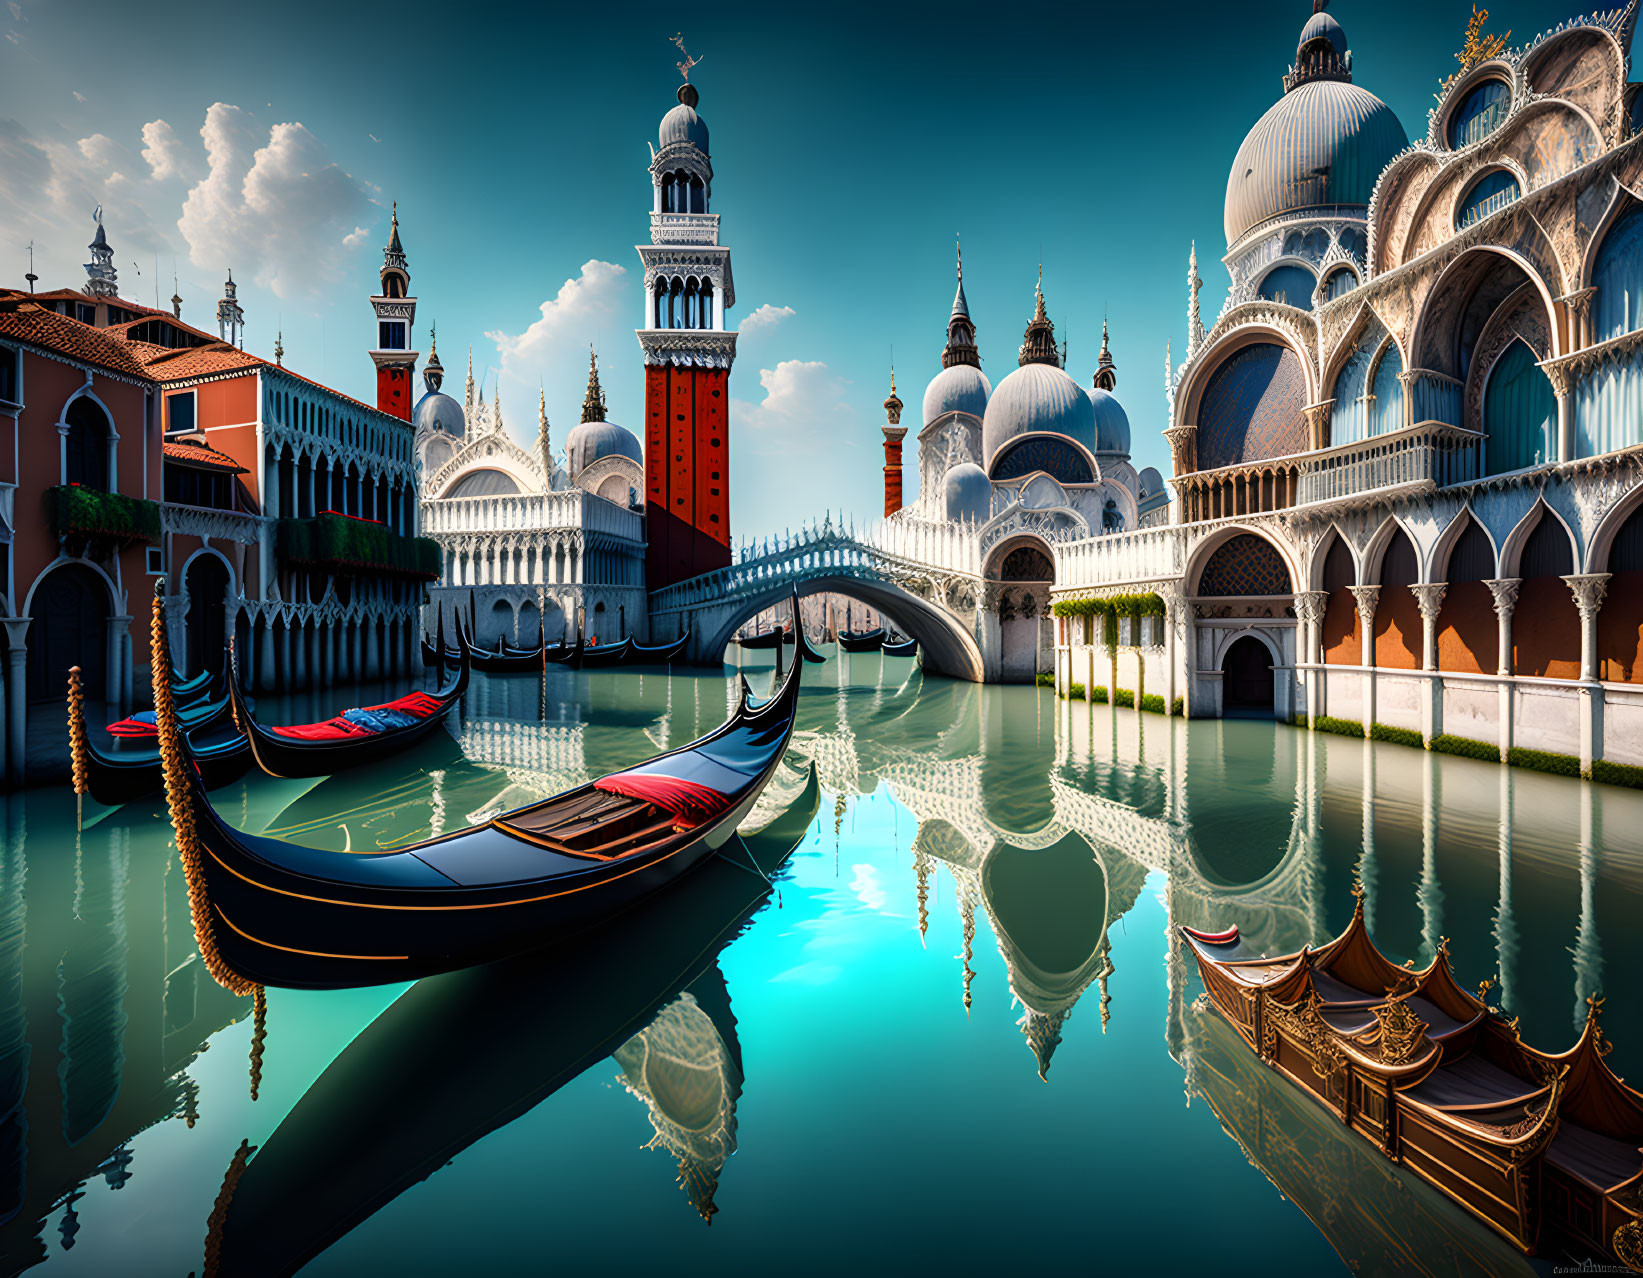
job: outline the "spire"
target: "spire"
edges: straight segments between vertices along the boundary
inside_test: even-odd
[[[1055,341],[1054,326],[1047,316],[1042,288],[1042,268],[1040,264],[1036,296],[1035,312],[1024,333],[1024,339],[1019,351],[1019,366],[1035,363],[1061,367],[1060,355]]]
[[[171,301],[174,318],[180,318],[180,312],[182,303],[182,299],[180,295],[180,286],[178,283],[175,271],[174,272],[174,292],[170,300]]]
[[[1191,245],[1188,276],[1189,294],[1188,325],[1188,360],[1195,354],[1205,335],[1200,313],[1199,293],[1203,285],[1203,281],[1199,275],[1196,254],[1195,239]]]
[[[221,340],[231,345],[243,345],[244,313],[237,300],[237,286],[232,278],[232,273],[230,268],[224,287],[224,296],[219,302],[217,315],[219,323],[219,333]]]
[[[583,423],[604,421],[606,417],[606,406],[598,375],[596,356],[590,346],[590,363],[588,385],[582,408],[581,419]]]
[[[1116,386],[1116,366],[1110,351],[1107,318],[1103,316],[1102,341],[1098,362],[1098,367],[1094,380],[1095,387],[1110,392],[1114,391]]]
[[[550,436],[550,427],[545,408],[545,389],[539,387],[539,460],[543,475],[544,490],[551,488],[554,467],[552,458]]]
[[[901,413],[904,406],[896,392],[895,375],[892,367],[890,386],[890,393],[883,405],[886,411],[888,424],[893,427],[899,425]]]
[[[465,414],[466,420],[473,420],[472,415],[476,406],[475,386],[473,374],[472,353],[470,345],[468,352],[465,400]]]
[[[942,365],[946,368],[961,364],[979,368],[980,359],[976,344],[976,328],[970,317],[963,282],[961,244],[957,249],[957,285],[948,327],[948,339],[942,355]]]
[[[284,350],[283,345],[283,330],[277,330],[276,341],[273,350],[276,360],[277,366],[282,366]]]
[[[113,252],[107,241],[102,219],[102,208],[99,204],[94,213],[96,227],[93,239],[90,244],[91,261],[84,265],[88,280],[83,290],[88,296],[102,298],[117,297],[117,272],[113,262]]]
[[[397,265],[404,266],[404,254],[399,233],[397,217],[397,200],[392,207],[391,230],[390,240],[385,250],[385,259],[391,262],[397,257]]]
[[[430,356],[424,371],[425,384],[429,394],[438,393],[443,381],[443,368],[437,353],[437,330],[436,325],[430,328]]]

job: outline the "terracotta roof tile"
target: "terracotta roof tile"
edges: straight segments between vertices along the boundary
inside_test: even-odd
[[[239,464],[231,457],[200,441],[194,440],[169,440],[162,443],[162,451],[165,458],[193,468],[234,473],[248,473],[247,468]]]

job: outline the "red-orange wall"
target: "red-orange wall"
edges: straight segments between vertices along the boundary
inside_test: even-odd
[[[1377,666],[1394,669],[1420,669],[1422,662],[1422,623],[1415,597],[1406,585],[1385,585],[1379,593],[1375,614],[1375,662]]]
[[[728,370],[646,366],[646,485],[647,583],[652,589],[729,564]]]
[[[1325,662],[1331,664],[1356,665],[1362,662],[1362,640],[1356,603],[1350,590],[1343,588],[1330,592],[1322,627],[1322,642]]]
[[[1521,675],[1574,679],[1580,675],[1580,620],[1569,586],[1557,576],[1524,579],[1513,615],[1514,673]]]
[[[1499,667],[1499,629],[1491,592],[1481,581],[1450,583],[1447,588],[1438,624],[1437,655],[1439,669],[1454,672],[1495,674]]]
[[[1643,683],[1643,571],[1623,571],[1612,574],[1598,620],[1598,637],[1599,677],[1605,681]]]

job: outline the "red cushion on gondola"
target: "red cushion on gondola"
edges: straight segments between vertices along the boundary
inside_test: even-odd
[[[731,802],[729,796],[699,783],[656,773],[630,773],[612,774],[593,783],[595,789],[642,800],[674,815],[676,828],[687,829],[706,823],[724,812]]]
[[[112,735],[120,737],[157,737],[157,728],[155,724],[131,718],[127,718],[108,725],[106,730]]]
[[[339,716],[323,722],[302,725],[270,726],[268,731],[282,736],[305,740],[336,740],[375,735],[371,731],[343,717]],[[393,710],[418,718],[425,718],[440,709],[442,703],[436,698],[419,691],[381,705],[365,708],[371,710]]]

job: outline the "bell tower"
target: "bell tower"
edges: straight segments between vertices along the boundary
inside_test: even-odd
[[[700,96],[687,77],[695,61],[686,58],[677,104],[663,119],[650,168],[654,191],[650,244],[636,246],[644,268],[646,314],[637,335],[645,361],[645,488],[648,588],[652,590],[730,564],[728,429],[729,413],[728,375],[735,356],[736,333],[725,328],[725,313],[735,302],[730,253],[719,241],[718,215],[709,212],[712,176],[707,125],[695,111]]]
[[[410,275],[398,228],[396,201],[394,208],[389,242],[384,251],[384,261],[380,271],[381,293],[370,298],[377,321],[377,345],[370,353],[377,370],[377,408],[407,421],[412,419],[412,376],[419,352],[409,349],[416,308],[416,299],[408,294]]]

